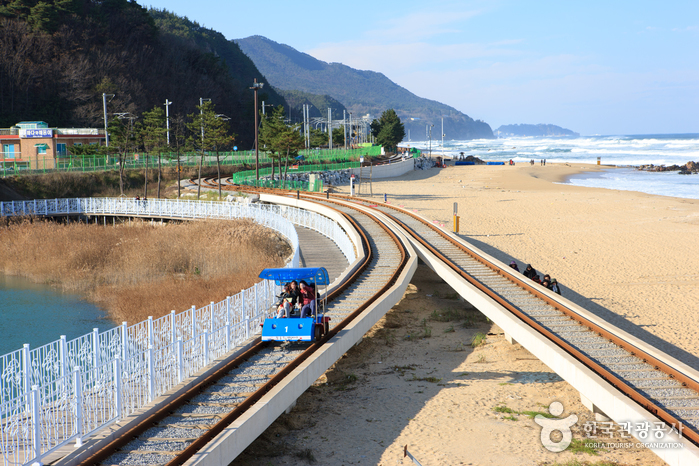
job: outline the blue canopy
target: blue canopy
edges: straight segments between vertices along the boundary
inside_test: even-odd
[[[300,155],[296,157],[295,160],[301,160],[301,161],[305,160],[305,159],[304,155]]]
[[[315,283],[318,285],[329,285],[329,278],[327,270],[322,267],[317,267],[315,268],[269,268],[265,269],[260,273],[259,277],[265,279],[274,280],[277,285],[281,285],[294,280],[299,281],[303,280],[309,283]]]

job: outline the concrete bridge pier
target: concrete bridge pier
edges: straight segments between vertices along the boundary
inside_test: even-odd
[[[580,392],[580,397],[581,403],[589,410],[595,414],[595,420],[599,422],[609,422],[612,420],[602,411],[590,400],[586,397]]]

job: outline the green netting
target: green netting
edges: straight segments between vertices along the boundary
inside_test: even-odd
[[[55,167],[52,159],[38,161],[40,166],[30,169],[28,162],[19,162],[6,160],[0,163],[0,172],[3,176],[16,174],[43,173],[59,171],[64,172],[86,172],[115,170],[119,169],[119,158],[112,154],[108,156],[66,156],[55,159]],[[357,162],[361,156],[369,156],[376,155],[376,146],[357,149],[335,149],[331,150],[323,149],[311,149],[301,151],[305,162],[332,164],[347,162]],[[250,166],[255,165],[256,161],[255,151],[219,152],[219,161],[222,166]],[[127,155],[123,167],[130,169],[157,168],[158,164],[158,155],[133,154]],[[197,167],[201,157],[201,153],[180,154],[180,167]],[[161,156],[161,164],[164,168],[177,166],[177,154],[168,153]],[[203,158],[202,165],[208,167],[216,166],[216,153],[206,153]],[[259,164],[268,164],[278,159],[269,157],[268,153],[259,151]]]
[[[273,180],[259,180],[256,185],[255,178],[256,175],[255,170],[248,170],[233,174],[231,178],[233,183],[253,186],[268,187],[318,192],[322,190],[322,181],[318,179],[315,186],[308,187],[308,182],[297,182]],[[323,171],[333,171],[360,167],[360,162],[345,162],[347,163],[327,164],[308,164],[293,166],[289,167],[287,174]],[[272,174],[272,168],[263,168],[258,171],[261,178]],[[301,183],[290,187],[283,183]],[[279,176],[279,171],[275,168],[275,177]]]

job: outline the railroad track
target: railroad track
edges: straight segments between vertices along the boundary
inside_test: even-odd
[[[677,430],[695,445],[699,447],[699,382],[679,369],[668,364],[610,330],[595,323],[560,302],[549,292],[539,285],[501,264],[496,264],[420,217],[400,208],[362,198],[326,194],[326,199],[350,201],[378,210],[403,228],[408,236],[421,245],[464,279],[593,371],[626,396],[632,399],[671,428]],[[322,196],[287,193],[322,203]],[[230,190],[251,190],[247,187],[228,188]],[[281,192],[257,189],[261,192]]]
[[[612,385],[670,426],[678,429],[695,444],[699,446],[699,383],[679,370],[668,365],[615,334],[589,320],[555,300],[539,285],[517,273],[511,273],[505,265],[498,266],[421,218],[405,210],[384,204],[370,203],[378,210],[387,215],[404,228],[406,232],[465,279],[595,372]]]
[[[179,465],[185,462],[239,417],[302,363],[310,358],[326,342],[349,324],[392,286],[407,263],[408,256],[405,247],[397,236],[374,216],[351,207],[332,205],[354,225],[362,239],[365,259],[360,268],[329,294],[325,315],[331,317],[330,330],[321,341],[314,343],[264,343],[258,340],[243,354],[237,357],[137,424],[119,433],[113,441],[100,446],[88,457],[79,458],[80,464],[123,465]]]
[[[331,195],[335,199],[342,199],[361,203],[387,215],[404,229],[408,234],[470,283],[581,362],[638,404],[699,446],[699,382],[634,345],[558,302],[545,292],[544,288],[516,273],[511,273],[507,267],[493,263],[425,220],[403,209],[370,200]]]

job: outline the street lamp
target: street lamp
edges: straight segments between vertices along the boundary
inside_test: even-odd
[[[429,128],[429,152],[431,158],[431,146],[432,128],[434,127],[433,123]]]
[[[259,181],[259,159],[258,136],[258,115],[257,111],[258,103],[258,90],[262,89],[265,83],[258,83],[256,78],[254,78],[254,82],[252,87],[249,88],[254,91],[254,111],[255,143],[256,165],[256,186]]]

